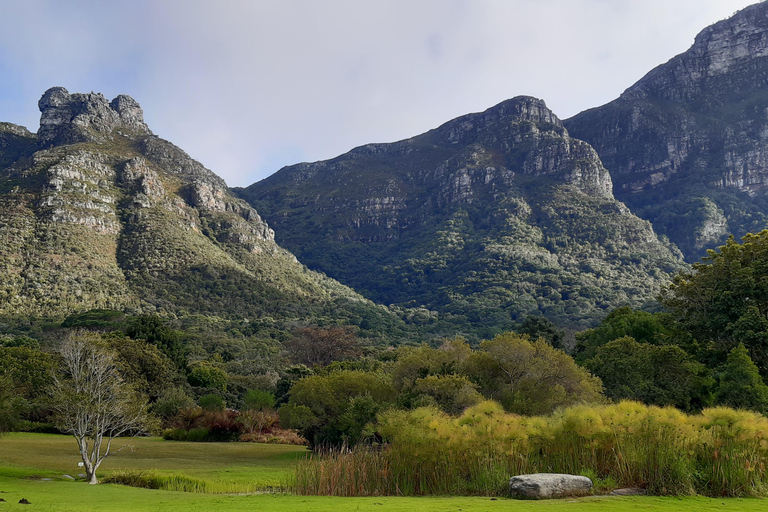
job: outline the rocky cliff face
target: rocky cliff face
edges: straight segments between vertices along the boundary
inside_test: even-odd
[[[593,145],[614,178],[616,195],[681,247],[689,259],[696,260],[708,248],[720,243],[731,233],[741,236],[748,231],[762,230],[768,223],[766,198],[768,193],[768,96],[765,92],[768,81],[768,2],[749,7],[701,32],[689,50],[653,70],[611,103],[582,113],[564,122],[570,132]]]
[[[340,284],[306,270],[293,255],[276,245],[273,232],[252,206],[230,194],[224,181],[172,144],[152,134],[144,122],[140,104],[124,94],[110,101],[100,94],[70,94],[60,86],[47,91],[40,100],[41,122],[37,135],[11,124],[0,124],[0,240],[0,317],[33,316],[56,317],[97,307],[184,315],[192,313],[228,318],[289,317],[300,321],[320,311],[342,319],[345,303],[393,316]]]
[[[257,207],[276,228],[278,242],[296,253],[302,261],[386,304],[425,308],[451,322],[493,332],[529,313],[544,314],[565,324],[586,325],[615,304],[639,305],[654,296],[662,282],[681,266],[678,252],[658,240],[651,227],[613,198],[611,177],[590,145],[571,137],[561,121],[538,99],[519,96],[480,113],[460,117],[418,137],[391,144],[368,144],[330,161],[290,166],[239,193]]]

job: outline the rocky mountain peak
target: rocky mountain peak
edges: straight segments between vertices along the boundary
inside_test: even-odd
[[[650,96],[659,97],[674,101],[694,101],[714,85],[719,85],[718,78],[728,75],[750,74],[757,60],[768,57],[768,2],[762,2],[743,9],[727,19],[707,27],[697,35],[693,44],[688,51],[655,68],[637,83],[625,91],[621,98],[630,100]],[[729,78],[735,91],[756,85],[764,86],[767,81],[759,76],[751,76],[747,83]],[[753,79],[758,79],[760,83],[754,84]]]
[[[480,113],[468,114],[447,122],[437,129],[437,133],[444,139],[453,144],[466,143],[470,138],[475,140],[480,133],[526,122],[533,125],[546,125],[554,127],[561,135],[567,135],[560,119],[548,108],[543,100],[528,96],[518,96],[496,105]]]
[[[42,145],[56,145],[90,141],[105,141],[115,130],[124,135],[135,134],[146,135],[151,133],[143,119],[143,113],[137,101],[126,95],[119,95],[110,102],[101,93],[69,93],[64,87],[53,87],[46,91],[38,103],[41,114],[40,127],[37,134]]]

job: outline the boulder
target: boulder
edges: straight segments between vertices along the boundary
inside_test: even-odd
[[[510,478],[509,487],[511,497],[522,499],[537,499],[554,498],[588,494],[593,486],[592,481],[588,477],[568,474],[538,473],[536,474],[521,475]]]

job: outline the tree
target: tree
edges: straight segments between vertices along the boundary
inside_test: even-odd
[[[21,406],[21,401],[15,391],[11,381],[7,378],[0,375],[0,435],[12,429],[19,417]]]
[[[598,348],[595,357],[586,361],[585,366],[595,375],[601,379],[605,388],[605,394],[610,398],[617,401],[625,399],[640,401],[650,405],[667,406],[671,405],[684,410],[697,409],[707,404],[705,389],[706,378],[701,375],[705,373],[705,368],[678,346],[670,345],[655,345],[648,343],[639,343],[631,337],[623,337],[609,342]]]
[[[289,403],[279,409],[281,425],[299,430],[301,434],[313,446],[324,444],[340,445],[345,442],[357,442],[366,425],[374,421],[378,412],[395,401],[396,393],[388,377],[377,373],[354,371],[339,371],[326,375],[318,375],[307,377],[295,383],[291,390]]]
[[[110,455],[114,439],[123,436],[134,436],[145,432],[151,423],[147,413],[147,401],[125,382],[119,373],[115,353],[109,349],[100,336],[86,332],[75,332],[69,334],[63,341],[59,349],[62,367],[59,375],[55,376],[52,393],[53,405],[57,418],[58,428],[74,437],[77,442],[88,482],[93,485],[97,483],[96,472],[105,458]]]
[[[750,358],[744,344],[740,344],[730,351],[722,374],[720,378],[720,384],[716,396],[717,402],[735,408],[742,408],[754,410],[764,414],[768,413],[768,387],[761,378],[757,367]]]
[[[625,337],[631,337],[639,343],[659,344],[664,340],[673,337],[674,333],[665,323],[666,317],[662,314],[655,314],[642,311],[633,311],[630,307],[624,306],[615,309],[601,322],[600,326],[576,334],[577,342],[574,353],[574,359],[581,364],[595,356],[599,348],[614,340]]]
[[[497,336],[492,340],[482,342],[478,350],[473,353],[466,364],[466,375],[479,386],[480,393],[501,403],[507,411],[522,414],[547,414],[559,407],[565,407],[578,403],[597,403],[605,401],[601,381],[576,364],[573,359],[561,350],[555,349],[541,338],[534,342],[529,341],[528,337],[509,332]]]
[[[227,390],[228,375],[225,369],[219,364],[215,362],[199,361],[191,365],[191,370],[188,376],[189,383],[193,386],[208,388],[222,392]]]
[[[517,331],[520,334],[527,334],[534,340],[541,337],[551,345],[556,348],[561,349],[565,349],[563,344],[565,334],[563,330],[558,328],[552,321],[543,316],[529,315],[523,321]]]
[[[309,365],[325,366],[334,361],[344,360],[358,357],[362,355],[361,345],[352,327],[348,326],[334,326],[330,327],[307,327],[298,329],[294,331],[292,339],[285,343],[294,362]]]
[[[707,348],[698,356],[712,368],[724,363],[730,351],[742,342],[763,376],[768,378],[768,229],[756,234],[746,234],[741,245],[731,237],[724,245],[715,250],[709,250],[704,262],[694,264],[692,271],[677,275],[661,301],[679,325]]]
[[[161,318],[155,315],[142,315],[130,320],[126,329],[126,334],[133,339],[142,339],[158,347],[158,349],[170,358],[179,369],[185,369],[187,362],[187,350],[181,339],[180,334],[167,325]]]

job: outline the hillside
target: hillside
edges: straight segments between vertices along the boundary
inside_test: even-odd
[[[275,321],[299,325],[324,321],[398,325],[397,317],[344,286],[304,267],[292,254],[275,244],[273,231],[247,203],[231,195],[224,181],[172,144],[154,135],[144,123],[142,110],[132,98],[120,95],[110,102],[100,94],[70,94],[60,86],[47,91],[40,100],[41,122],[37,135],[11,124],[0,124],[0,240],[0,317],[10,321],[31,317],[55,319],[94,308],[109,308],[134,313],[158,313],[173,317],[198,317],[271,326]]]
[[[655,297],[662,285],[683,265],[677,248],[658,239],[649,223],[640,219],[613,197],[611,176],[589,144],[573,138],[542,100],[519,96],[480,113],[460,117],[420,136],[390,144],[367,144],[329,161],[285,167],[265,180],[238,191],[275,227],[277,240],[308,265],[352,287],[377,302],[419,309],[424,316],[438,316],[451,327],[485,336],[511,326],[527,314],[541,314],[566,326],[588,326],[615,306],[628,304],[638,308]]]
[[[613,177],[615,195],[640,216],[651,221],[657,232],[665,234],[680,247],[689,261],[697,261],[710,248],[720,244],[731,234],[741,237],[747,232],[757,232],[768,226],[768,3],[763,2],[744,9],[730,18],[703,29],[689,50],[654,69],[615,100],[603,106],[586,111],[563,122],[573,135],[590,143],[596,150]]]

